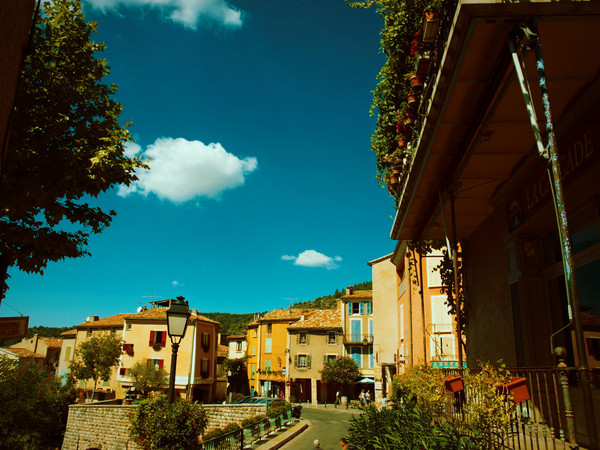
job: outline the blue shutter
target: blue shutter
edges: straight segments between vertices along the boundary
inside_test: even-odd
[[[366,311],[369,316],[372,312],[372,304],[371,302],[367,302],[366,305]]]
[[[348,302],[348,314],[351,315],[352,313],[352,302]]]
[[[359,314],[364,314],[364,302],[360,302],[359,305]]]

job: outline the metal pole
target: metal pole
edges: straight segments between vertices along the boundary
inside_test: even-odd
[[[577,446],[575,436],[574,413],[570,399],[567,366],[565,362],[566,349],[560,347],[555,349],[555,353],[558,358],[558,372],[565,410],[567,438],[571,448],[576,448]]]
[[[172,351],[171,366],[169,380],[169,384],[168,401],[169,403],[173,402],[174,397],[175,381],[176,366],[179,343],[172,343]]]

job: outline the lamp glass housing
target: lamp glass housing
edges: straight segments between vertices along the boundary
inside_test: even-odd
[[[189,308],[187,303],[179,300],[174,300],[171,304],[170,308],[167,311],[167,320],[168,334],[171,338],[176,337],[182,339],[185,335],[190,314]]]

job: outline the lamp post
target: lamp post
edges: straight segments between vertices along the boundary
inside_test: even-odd
[[[179,344],[185,335],[190,314],[188,302],[184,301],[184,297],[180,296],[173,300],[172,299],[171,305],[166,313],[167,317],[167,331],[172,344],[172,351],[171,366],[169,380],[169,386],[168,401],[173,403],[174,394],[176,367],[177,355]]]

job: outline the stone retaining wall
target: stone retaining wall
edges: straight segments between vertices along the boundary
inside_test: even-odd
[[[142,450],[129,436],[130,421],[134,414],[136,406],[124,405],[113,405],[84,404],[70,406],[68,420],[62,450],[88,450],[92,449],[111,450]],[[208,417],[207,431],[216,428],[220,428],[234,422],[240,423],[243,419],[265,413],[265,405],[248,405],[244,404],[226,405],[216,404],[218,405],[203,405]]]

